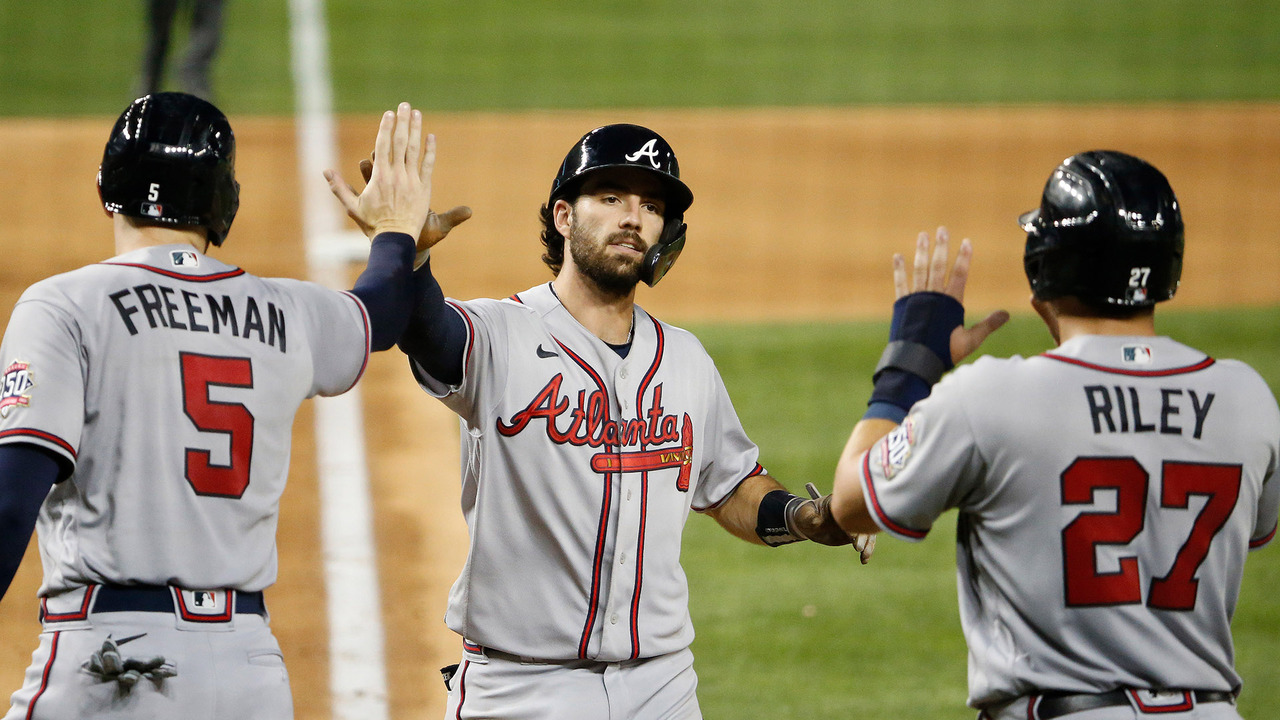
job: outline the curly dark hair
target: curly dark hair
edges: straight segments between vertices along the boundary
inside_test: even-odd
[[[552,209],[554,204],[543,204],[540,210],[540,218],[544,227],[540,239],[545,248],[541,259],[551,270],[553,274],[558,276],[564,261],[564,249],[565,238],[558,230],[555,225],[554,215]]]

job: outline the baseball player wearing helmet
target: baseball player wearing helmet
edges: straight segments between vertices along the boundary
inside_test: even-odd
[[[872,412],[855,427],[837,470],[832,508],[843,527],[858,532],[881,530],[907,540],[921,541],[942,511],[959,509],[957,566],[961,619],[969,650],[969,703],[986,720],[1183,718],[1236,719],[1241,680],[1234,668],[1230,627],[1247,553],[1274,538],[1280,504],[1280,411],[1265,382],[1243,362],[1216,359],[1154,331],[1154,305],[1172,297],[1179,283],[1184,243],[1179,203],[1164,176],[1147,162],[1118,152],[1094,151],[1071,156],[1054,171],[1044,189],[1040,208],[1019,218],[1027,234],[1025,264],[1035,307],[1059,346],[1034,358],[980,359],[934,385],[928,363],[965,348],[966,334],[956,318],[918,314],[920,297],[947,287],[941,263],[930,264],[926,237],[916,251],[915,287],[927,292],[909,293],[900,257],[895,266],[895,337],[880,366]],[[929,395],[912,407],[912,386]],[[936,252],[945,257],[944,235]]]
[[[854,540],[835,525],[826,504],[791,496],[758,462],[758,448],[747,438],[712,361],[694,336],[649,315],[634,303],[637,283],[657,284],[674,263],[685,242],[684,216],[693,199],[670,145],[653,130],[618,123],[590,131],[569,149],[542,210],[544,258],[555,280],[498,300],[446,301],[427,264],[415,276],[422,297],[401,345],[422,387],[460,415],[462,449],[461,500],[470,540],[467,562],[451,592],[445,622],[462,637],[462,663],[448,672],[448,718],[698,718],[687,583],[679,562],[682,528],[691,510],[710,515],[733,534],[748,541],[776,545],[803,539],[843,546]]]
[[[0,347],[5,375],[0,386],[0,597],[7,590],[35,526],[44,571],[39,596],[43,630],[22,688],[13,695],[7,718],[292,717],[292,701],[280,649],[270,629],[261,591],[276,579],[275,534],[279,501],[286,481],[293,417],[305,397],[343,393],[359,379],[370,351],[389,348],[404,330],[415,299],[412,281],[413,245],[427,218],[434,153],[430,138],[421,165],[421,117],[405,105],[382,119],[372,183],[352,198],[375,235],[367,268],[349,294],[294,280],[259,278],[207,256],[209,245],[222,245],[238,207],[234,137],[226,117],[210,103],[182,93],[159,93],[134,100],[119,118],[106,145],[98,181],[103,204],[114,225],[116,257],[39,282],[26,290],[14,309]]]

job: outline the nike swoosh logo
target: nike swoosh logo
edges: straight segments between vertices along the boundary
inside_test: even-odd
[[[145,636],[148,633],[142,633],[137,635],[132,636],[115,641],[116,646],[120,646]]]
[[[539,358],[545,358],[558,357],[558,353],[556,352],[545,350],[541,344],[537,347],[536,353]]]

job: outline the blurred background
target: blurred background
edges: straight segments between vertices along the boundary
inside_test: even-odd
[[[339,167],[350,175],[372,144],[378,113],[405,99],[422,108],[441,142],[436,205],[471,204],[477,216],[440,247],[433,261],[448,295],[501,297],[550,278],[538,260],[536,211],[565,152],[582,133],[608,121],[648,123],[672,142],[694,195],[688,249],[668,279],[639,298],[655,315],[694,329],[715,358],[748,432],[761,446],[763,463],[795,492],[809,480],[828,490],[835,458],[864,405],[887,328],[890,254],[909,251],[916,232],[945,224],[977,246],[969,318],[1005,306],[1016,318],[983,349],[996,355],[1042,353],[1050,338],[1027,309],[1016,215],[1036,205],[1045,179],[1062,157],[1102,146],[1138,154],[1165,171],[1183,204],[1188,246],[1183,289],[1158,315],[1158,328],[1216,356],[1245,359],[1280,391],[1280,244],[1274,241],[1274,209],[1280,205],[1280,2],[1273,0],[917,0],[558,2],[331,0],[322,4]],[[692,518],[684,536],[705,717],[965,718],[965,651],[956,612],[952,513],[921,544],[884,540],[872,566],[817,546],[762,550],[734,540],[706,518]],[[30,282],[110,255],[110,228],[101,215],[92,181],[110,124],[136,92],[152,30],[146,1],[0,0],[0,278],[0,318]],[[455,425],[414,388],[398,358],[379,357],[364,382],[387,640],[388,697],[392,718],[440,717],[444,700],[435,667],[457,661],[457,642],[439,620],[445,593],[460,560]],[[224,0],[207,90],[237,128],[243,208],[221,257],[259,274],[304,277],[304,228],[296,135],[295,22],[304,0]],[[330,717],[321,577],[315,553],[317,504],[308,413],[296,429],[294,471],[282,510],[280,583],[267,595],[291,672],[299,718]],[[1273,546],[1251,556],[1235,626],[1245,717],[1272,717],[1280,704],[1280,557]],[[17,584],[0,606],[0,693],[17,688],[39,626],[33,621],[39,562],[32,546]],[[162,89],[183,89],[183,55],[191,37],[189,3],[178,3]],[[425,453],[435,444],[456,456],[441,463]]]

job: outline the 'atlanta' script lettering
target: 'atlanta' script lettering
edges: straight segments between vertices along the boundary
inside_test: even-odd
[[[655,386],[650,407],[638,419],[624,420],[610,420],[606,396],[599,390],[590,391],[578,390],[576,405],[571,408],[569,398],[561,394],[562,374],[556,374],[524,409],[511,416],[509,423],[497,418],[497,430],[504,435],[512,436],[524,431],[530,422],[540,419],[544,421],[547,435],[553,443],[592,447],[609,446],[659,445],[681,439],[677,416],[664,415],[661,402],[662,384]],[[562,417],[567,415],[567,421],[562,423]]]

